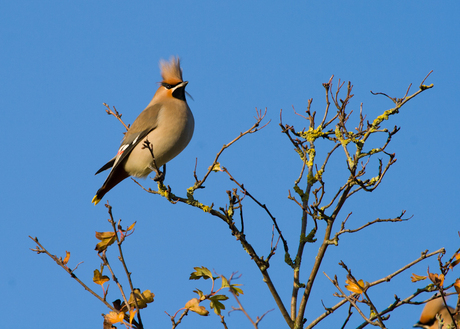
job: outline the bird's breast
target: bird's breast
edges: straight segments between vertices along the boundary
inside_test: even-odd
[[[155,127],[143,140],[139,142],[128,157],[125,164],[124,168],[131,176],[140,177],[146,177],[151,171],[153,160],[151,152],[144,145],[145,140],[149,140],[158,169],[159,168],[177,156],[188,144],[192,137],[194,129],[194,120],[193,115],[186,103],[182,102],[172,102],[165,104],[159,111]]]

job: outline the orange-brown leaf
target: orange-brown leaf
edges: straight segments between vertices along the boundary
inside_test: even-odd
[[[457,253],[454,258],[454,259],[451,264],[451,266],[450,264],[451,269],[460,263],[460,253]]]
[[[444,275],[442,274],[439,275],[435,273],[430,273],[428,268],[428,276],[431,281],[438,287],[442,287],[444,282]]]
[[[365,285],[363,280],[359,280],[357,281],[358,285],[354,283],[352,279],[349,276],[345,282],[348,285],[345,285],[345,288],[350,291],[354,293],[362,294],[364,289]]]
[[[111,311],[111,312],[105,315],[104,317],[106,321],[112,324],[118,323],[119,322],[123,322],[124,317],[124,313],[122,312],[116,313],[118,312]]]
[[[136,309],[132,309],[130,310],[129,323],[132,324],[133,319],[137,312],[137,310]]]
[[[133,229],[136,224],[136,222],[135,222],[127,228],[127,231],[129,231]]]
[[[424,280],[428,277],[426,276],[421,276],[414,273],[412,273],[411,280],[412,282],[416,282]]]
[[[454,287],[458,295],[459,293],[460,295],[460,279],[457,279],[455,283],[454,282]]]
[[[66,251],[66,256],[63,261],[62,261],[65,266],[68,262],[70,257],[70,252]]]

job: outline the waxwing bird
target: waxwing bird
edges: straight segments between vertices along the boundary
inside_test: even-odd
[[[96,172],[97,174],[107,169],[112,168],[102,187],[98,190],[91,202],[96,205],[108,191],[129,176],[140,177],[146,177],[153,171],[157,172],[156,180],[162,179],[162,174],[158,169],[176,156],[187,146],[191,139],[194,131],[194,119],[185,97],[185,88],[189,81],[183,81],[179,58],[172,57],[170,61],[160,61],[161,74],[163,79],[159,88],[148,105],[135,120],[126,133],[116,156]]]
[[[436,317],[437,314],[443,321],[443,325],[441,329],[454,328],[452,318],[449,312],[447,307],[445,306],[442,298],[438,298],[428,302],[422,311],[420,319],[414,326],[415,327],[430,329],[437,329],[441,328]],[[450,313],[453,314],[456,322],[459,323],[460,317],[459,315],[455,315],[455,310],[451,307],[449,307]]]

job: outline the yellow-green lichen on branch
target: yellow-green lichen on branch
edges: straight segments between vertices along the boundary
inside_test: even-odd
[[[314,147],[310,147],[312,148],[308,148],[305,150],[305,154],[300,148],[295,148],[295,150],[298,154],[303,162],[305,162],[308,167],[312,167],[313,165],[314,160],[316,153],[316,149],[315,151]],[[309,160],[305,159],[305,155],[307,155],[308,159]]]
[[[358,154],[358,159],[360,159],[364,157],[373,155],[374,154],[379,153],[383,150],[380,148],[376,148],[372,149],[368,152]]]
[[[305,238],[305,242],[309,243],[313,243],[317,241],[316,237],[315,239],[316,230],[314,227],[310,232]]]
[[[204,211],[205,212],[210,213],[212,209],[212,206],[208,206],[203,204],[197,200],[195,199],[187,199],[186,203],[192,206],[200,209]]]
[[[322,176],[322,175],[324,171],[325,170],[321,169],[316,172],[314,176],[313,175],[311,171],[308,172],[307,177],[307,182],[309,185],[313,185],[314,184],[319,180],[321,180]]]
[[[202,205],[201,209],[205,212],[209,212],[207,213],[211,212],[212,208],[212,207],[201,204]]]
[[[311,127],[307,130],[309,131],[298,132],[298,135],[303,138],[309,142],[314,142],[317,138],[327,136],[327,133],[322,132],[322,127],[321,125],[317,127],[319,128],[314,129]]]
[[[295,183],[294,187],[293,187],[295,192],[300,196],[302,200],[304,199],[305,195],[304,191],[296,184]]]
[[[377,183],[380,178],[379,176],[376,176],[372,178],[368,181],[367,185],[369,186],[373,186],[376,182]]]
[[[304,160],[305,162],[305,154],[303,153],[301,149],[296,147],[295,150],[298,154],[303,162]]]
[[[158,182],[158,194],[166,198],[166,199],[170,200],[170,193],[166,187],[162,182]]]
[[[194,191],[195,191],[194,187],[191,187],[187,189],[187,198],[189,199],[193,199]]]
[[[344,147],[346,147],[348,143],[352,142],[350,141],[352,140],[343,138],[342,134],[338,125],[337,124],[335,131],[335,135],[336,137],[342,145]]]
[[[385,111],[382,115],[379,116],[373,121],[372,126],[373,129],[376,129],[380,124],[382,122],[385,120],[388,120],[389,116],[392,115],[399,113],[399,106]]]
[[[420,85],[420,90],[423,90],[421,91],[432,88],[434,87],[434,84],[429,84],[431,85]]]
[[[310,233],[306,236],[303,232],[300,237],[300,242],[303,243],[313,243],[317,241],[317,239],[315,239],[316,229],[314,228],[309,232]]]
[[[315,179],[318,181],[319,180],[321,180],[322,176],[322,174],[325,172],[323,171],[325,170],[321,169],[317,171],[315,175]]]
[[[307,166],[307,167],[311,168],[313,165],[316,153],[316,152],[315,148],[311,147],[306,152],[308,156],[308,160],[306,164]]]

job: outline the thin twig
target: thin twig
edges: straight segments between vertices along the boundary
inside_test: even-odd
[[[140,313],[140,308],[139,308],[137,299],[133,284],[131,278],[131,273],[127,270],[127,265],[124,258],[122,249],[121,247],[122,241],[120,241],[117,231],[116,225],[112,214],[112,208],[107,202],[106,207],[107,207],[110,218],[109,222],[111,223],[116,237],[119,253],[119,259],[122,264],[129,282],[131,292],[133,296],[134,301],[137,311],[137,315],[138,321],[140,328],[143,328],[143,326]],[[125,296],[123,295],[123,296],[127,305],[128,309],[129,310],[130,310],[130,306],[127,302]],[[123,294],[123,291],[120,287],[120,289],[122,293]]]
[[[129,125],[126,125],[121,118],[122,116],[123,115],[119,113],[113,105],[113,112],[110,108],[106,103],[103,103],[103,105],[107,108],[106,111],[107,114],[115,116],[122,124],[125,128],[127,130],[129,129]]]
[[[115,312],[118,312],[114,307],[107,302],[104,298],[100,296],[85,284],[76,276],[72,270],[65,265],[63,263],[59,258],[54,255],[50,254],[46,248],[40,243],[39,244],[38,238],[29,236],[30,240],[31,239],[38,245],[37,248],[31,250],[38,253],[38,254],[43,253],[45,253],[52,259],[61,267],[86,290],[98,299],[105,305],[110,309]]]

